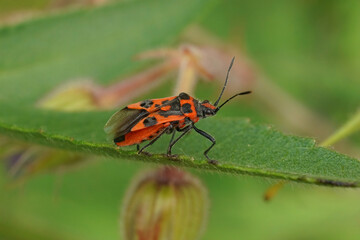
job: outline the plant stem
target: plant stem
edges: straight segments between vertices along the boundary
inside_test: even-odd
[[[332,145],[342,139],[350,135],[355,132],[360,130],[360,110],[358,110],[356,114],[340,128],[334,133],[320,144],[320,146],[326,147]]]

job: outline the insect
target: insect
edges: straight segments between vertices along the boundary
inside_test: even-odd
[[[167,151],[167,156],[172,157],[172,147],[192,129],[204,137],[211,141],[212,145],[203,152],[209,163],[217,164],[218,162],[209,158],[208,153],[216,143],[216,139],[209,134],[194,125],[201,119],[213,116],[228,102],[237,96],[251,93],[251,91],[247,91],[236,94],[228,99],[219,106],[218,105],[226,87],[230,71],[234,62],[233,58],[228,69],[224,85],[222,90],[218,98],[214,104],[210,104],[208,100],[200,101],[183,92],[176,96],[158,99],[151,99],[128,105],[114,114],[105,125],[104,130],[113,140],[117,146],[122,146],[137,145],[137,149],[139,154],[159,139],[164,134],[172,134],[172,136]],[[141,148],[139,144],[150,139],[150,142]],[[175,132],[183,132],[175,139]]]

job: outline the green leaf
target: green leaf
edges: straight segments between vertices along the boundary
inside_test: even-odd
[[[172,39],[210,3],[206,1],[183,1],[175,3],[163,0],[154,2],[146,1],[138,1],[111,5],[102,8],[83,10],[33,21],[13,27],[0,29],[0,132],[13,137],[53,147],[123,159],[176,165],[234,173],[249,174],[317,184],[350,187],[359,187],[360,161],[324,148],[316,147],[314,140],[284,135],[265,126],[250,124],[247,120],[235,119],[222,119],[218,117],[201,121],[198,126],[216,137],[218,143],[208,155],[220,161],[220,166],[208,165],[202,153],[211,143],[194,132],[174,146],[175,152],[182,154],[178,161],[173,161],[161,155],[155,155],[151,157],[136,154],[133,147],[116,149],[111,142],[107,142],[103,127],[112,112],[65,113],[38,109],[34,105],[40,98],[60,84],[77,77],[89,76],[105,84],[137,67],[129,61],[133,55],[147,49],[163,45]],[[168,137],[164,137],[148,151],[160,153],[164,152],[167,146]]]
[[[112,143],[107,142],[106,137],[103,131],[103,126],[107,119],[111,116],[111,112],[83,113],[62,113],[42,111],[36,111],[36,119],[31,118],[34,114],[33,109],[22,112],[23,119],[29,119],[25,125],[16,115],[4,114],[12,112],[12,107],[7,105],[6,111],[1,112],[0,118],[4,120],[13,121],[15,125],[7,125],[0,123],[1,131],[6,134],[55,147],[107,156],[120,159],[136,160],[166,164],[173,164],[203,169],[211,169],[223,172],[237,173],[271,177],[316,184],[355,187],[359,187],[360,161],[321,147],[315,147],[315,140],[291,136],[287,136],[266,126],[250,124],[248,121],[239,119],[223,119],[219,117],[204,120],[199,123],[198,127],[210,133],[217,139],[217,143],[209,155],[220,162],[219,167],[208,164],[202,153],[210,144],[206,139],[194,132],[182,140],[174,147],[175,153],[182,154],[178,161],[173,161],[161,155],[155,155],[151,157],[137,154],[134,146],[117,149]],[[164,153],[169,139],[163,136],[149,151],[160,153]]]

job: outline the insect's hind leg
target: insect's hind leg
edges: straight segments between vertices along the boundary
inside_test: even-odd
[[[207,154],[216,143],[216,141],[214,137],[213,137],[209,134],[204,131],[197,128],[193,125],[192,126],[196,132],[210,140],[212,143],[212,145],[206,150],[205,150],[204,154],[208,161],[208,163],[216,165],[218,164],[218,161],[217,160],[213,160],[209,158]]]
[[[147,144],[138,151],[138,154],[145,153],[147,155],[151,155],[150,153],[144,152],[142,151],[145,149],[150,146],[158,140],[163,134],[167,132],[167,130],[168,130],[173,126],[168,126],[170,127],[167,127],[157,136]]]
[[[167,155],[168,157],[172,157],[173,155],[171,153],[172,148],[174,144],[175,144],[187,133],[192,129],[192,126],[190,125],[186,127],[182,129],[181,129],[177,131],[183,132],[180,136],[173,141],[175,134],[175,130],[170,141],[168,148]]]

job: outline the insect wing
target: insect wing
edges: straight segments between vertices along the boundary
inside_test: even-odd
[[[130,109],[126,107],[125,109],[120,110],[111,116],[111,117],[106,124],[104,128],[104,131],[108,134],[109,138],[109,139],[113,140],[121,136],[122,136],[131,131],[132,128],[140,121],[144,118],[150,114],[145,110],[141,109]]]
[[[110,139],[115,141],[118,146],[125,146],[135,144],[140,136],[143,136],[145,141],[148,136],[148,132],[152,130],[161,126],[166,125],[170,125],[170,122],[177,121],[183,124],[185,117],[180,110],[180,102],[177,96],[167,98],[147,100],[129,105],[123,109],[115,113],[108,121],[104,128]],[[144,130],[139,134],[140,130]],[[147,132],[143,129],[148,129]],[[131,133],[136,132],[138,133]]]

